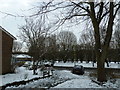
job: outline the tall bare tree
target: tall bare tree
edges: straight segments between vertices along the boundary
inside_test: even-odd
[[[45,48],[45,42],[44,42],[47,36],[49,31],[50,31],[51,26],[47,25],[46,24],[44,20],[44,18],[45,17],[41,16],[40,17],[36,19],[34,17],[33,19],[31,18],[25,19],[25,24],[20,27],[21,34],[20,36],[23,41],[26,42],[29,52],[29,55],[30,53],[33,57],[33,74],[36,74],[36,71],[38,63],[43,55],[46,53]]]
[[[97,63],[97,68],[98,69],[97,76],[98,74],[97,80],[101,82],[106,81],[106,77],[104,64],[106,57],[108,51],[109,45],[113,31],[114,20],[118,11],[120,8],[120,3],[119,1],[113,2],[91,2],[91,0],[89,0],[86,2],[80,2],[76,0],[77,1],[70,1],[72,0],[65,2],[54,2],[54,0],[51,1],[47,3],[44,3],[44,5],[41,5],[40,8],[45,8],[44,11],[37,11],[39,12],[35,14],[37,15],[49,12],[62,10],[62,16],[58,19],[60,19],[60,25],[62,25],[65,21],[73,19],[78,21],[79,23],[81,18],[82,17],[83,17],[82,19],[86,20],[90,19],[91,20],[94,32],[95,43],[95,47]],[[100,29],[102,27],[104,26],[105,30],[105,36],[103,42],[101,42],[101,38]]]
[[[12,51],[15,52],[20,52],[22,48],[22,44],[23,45],[21,42],[15,41],[14,40],[13,45]]]
[[[73,32],[67,31],[61,31],[57,36],[57,43],[58,43],[60,47],[60,51],[63,51],[64,55],[65,55],[63,59],[64,59],[65,62],[68,57],[68,54],[66,54],[70,51],[74,50],[75,46],[76,44],[77,46],[77,39]]]
[[[58,34],[57,39],[58,42],[61,46],[62,44],[63,50],[68,49],[72,49],[72,46],[77,44],[77,39],[73,32],[67,31],[62,31]]]
[[[120,13],[120,10],[119,10],[116,21],[118,21],[116,23],[114,35],[114,38],[118,48],[120,48],[120,15],[119,17]]]

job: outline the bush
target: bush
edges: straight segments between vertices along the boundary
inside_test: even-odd
[[[18,67],[23,66],[25,62],[19,62],[15,64],[18,66]]]

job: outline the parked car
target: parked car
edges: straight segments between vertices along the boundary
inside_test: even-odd
[[[78,74],[83,75],[84,73],[84,67],[81,65],[75,65],[72,70],[73,75],[74,74]]]

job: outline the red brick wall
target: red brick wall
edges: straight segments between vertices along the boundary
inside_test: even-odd
[[[11,64],[12,50],[13,40],[9,35],[2,31],[2,72],[3,74],[11,72]]]

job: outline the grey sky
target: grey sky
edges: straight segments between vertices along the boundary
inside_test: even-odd
[[[21,15],[25,13],[24,9],[25,10],[26,10],[30,8],[31,8],[32,3],[33,3],[38,0],[0,0],[1,1],[0,6],[0,11],[9,13],[14,14],[20,14]],[[22,18],[15,17],[17,18],[10,16],[8,16],[4,14],[0,13],[0,25],[12,34],[16,36],[18,33],[18,25],[21,25],[22,24],[24,19]]]
[[[37,2],[46,1],[50,1],[48,0],[0,0],[1,1],[0,6],[0,11],[9,13],[17,15],[18,13],[18,15],[22,15],[26,14],[24,15],[28,15],[31,13],[27,11],[28,9],[32,8],[35,3]],[[24,18],[19,17],[15,17],[17,18],[11,16],[7,16],[4,14],[0,13],[0,25],[8,31],[15,36],[19,34],[19,30],[18,28],[20,24],[21,26],[24,22]],[[63,27],[60,29],[68,30],[72,30],[78,38],[81,30],[81,29],[85,29],[83,27],[83,25],[79,25],[81,26],[73,27],[71,29],[67,29]]]

